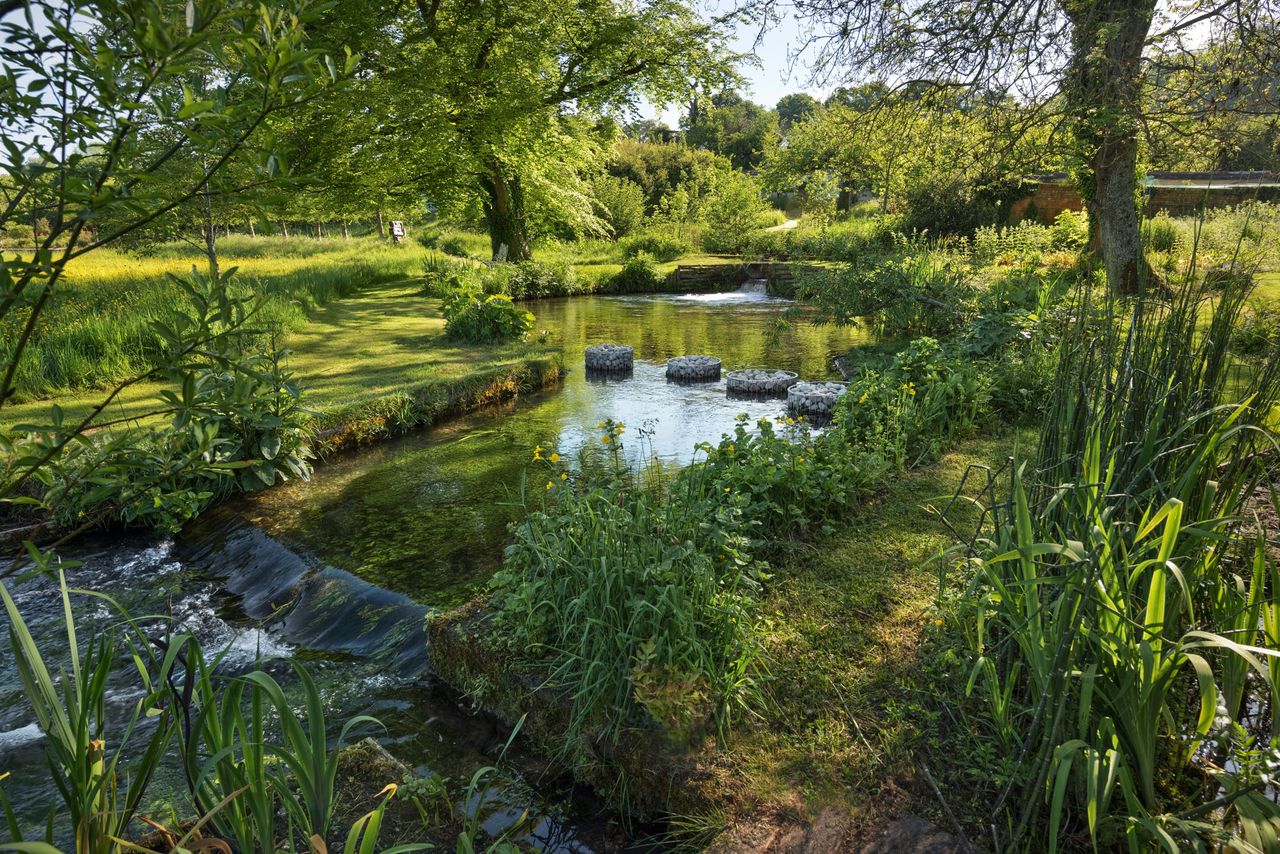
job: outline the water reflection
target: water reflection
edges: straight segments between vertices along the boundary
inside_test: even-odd
[[[728,400],[723,382],[682,385],[667,382],[662,364],[671,356],[704,353],[721,358],[725,372],[746,366],[793,370],[805,378],[832,377],[831,358],[864,338],[857,330],[813,326],[789,301],[772,299],[756,292],[680,297],[623,296],[547,300],[530,303],[541,327],[559,336],[570,371],[561,388],[471,416],[450,425],[341,456],[319,469],[311,483],[288,485],[248,499],[235,510],[277,538],[323,562],[438,609],[466,601],[499,562],[508,524],[522,513],[523,494],[536,505],[550,471],[531,460],[533,448],[555,449],[569,462],[585,449],[600,447],[598,423],[607,417],[629,425],[624,449],[631,461],[652,453],[675,464],[688,462],[698,441],[714,441],[733,428],[736,414],[745,413],[752,419],[784,415],[785,403],[779,400]],[[582,368],[585,347],[607,341],[635,346],[636,366],[626,378],[590,378]]]

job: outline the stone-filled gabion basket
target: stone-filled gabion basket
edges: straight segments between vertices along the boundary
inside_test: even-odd
[[[701,382],[718,381],[721,374],[721,360],[712,356],[700,355],[675,357],[666,361],[666,376],[668,380],[679,382]]]
[[[634,351],[632,346],[607,343],[588,347],[585,352],[585,365],[588,372],[619,374],[632,371],[634,364]]]
[[[792,414],[805,416],[817,421],[825,421],[831,418],[837,399],[845,390],[845,384],[836,382],[800,382],[791,386],[787,393],[788,409]]]
[[[760,398],[785,396],[789,388],[796,384],[798,380],[797,373],[781,370],[744,369],[731,372],[726,375],[726,390],[729,397],[749,397]]]

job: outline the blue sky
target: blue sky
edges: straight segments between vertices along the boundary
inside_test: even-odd
[[[744,64],[740,69],[747,82],[748,98],[771,109],[782,96],[794,92],[806,92],[823,101],[836,86],[832,85],[818,86],[810,85],[808,69],[802,63],[792,65],[791,55],[803,42],[802,34],[796,22],[781,3],[782,19],[777,25],[765,31],[758,43],[759,27],[742,25],[738,29],[733,47],[740,52],[749,53],[754,52],[758,62],[754,65]],[[651,107],[643,111],[645,117],[657,115],[673,127],[678,125],[681,106],[673,106],[661,112]]]

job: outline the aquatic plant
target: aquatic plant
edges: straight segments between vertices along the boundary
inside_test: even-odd
[[[991,507],[996,524],[962,563],[971,580],[953,604],[973,655],[968,687],[987,704],[983,722],[1001,749],[1017,756],[1019,771],[995,799],[991,825],[996,848],[1059,848],[1065,835],[1080,834],[1096,846],[1127,844],[1176,851],[1180,840],[1199,846],[1227,835],[1265,849],[1280,815],[1263,791],[1271,780],[1263,759],[1280,746],[1251,709],[1274,702],[1277,634],[1269,616],[1277,611],[1276,571],[1244,518],[1266,473],[1261,452],[1275,447],[1266,427],[1280,396],[1280,360],[1273,356],[1241,382],[1228,355],[1247,289],[1212,297],[1189,279],[1168,304],[1146,299],[1095,313],[1080,297],[1075,326],[1065,341],[1034,470],[1014,469],[1009,504]]]
[[[614,471],[576,482],[553,476],[542,490],[547,503],[514,526],[502,569],[492,580],[499,621],[516,645],[544,667],[548,684],[563,692],[572,705],[567,742],[586,729],[614,740],[624,727],[648,719],[662,723],[667,733],[690,735],[710,726],[723,734],[736,714],[756,701],[762,656],[756,628],[756,601],[765,567],[751,555],[742,512],[748,499],[701,477],[679,478],[665,498],[651,490],[635,489],[618,461],[621,426],[602,422],[601,445],[616,455]]]

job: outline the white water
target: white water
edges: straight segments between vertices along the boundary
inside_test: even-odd
[[[701,294],[686,294],[675,297],[678,302],[693,302],[711,305],[727,305],[763,302],[775,302],[780,298],[771,297],[767,291],[767,281],[763,279],[748,279],[736,291]]]

